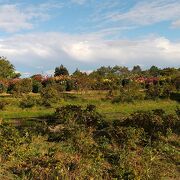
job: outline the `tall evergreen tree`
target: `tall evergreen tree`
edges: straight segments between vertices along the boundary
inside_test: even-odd
[[[61,63],[61,66],[55,68],[54,76],[57,77],[55,76],[65,75],[69,75],[69,73],[66,67],[64,67]]]

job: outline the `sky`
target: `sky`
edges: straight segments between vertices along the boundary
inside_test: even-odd
[[[5,56],[23,76],[28,76],[39,73],[48,74],[52,74],[56,66],[65,65],[71,73],[77,68],[83,71],[89,72],[102,66],[112,66],[117,65],[131,68],[135,65],[139,65],[144,69],[151,67],[153,65],[163,68],[168,67],[180,67],[180,0],[0,0],[0,56]]]

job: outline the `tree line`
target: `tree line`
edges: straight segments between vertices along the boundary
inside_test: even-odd
[[[54,75],[52,76],[44,76],[41,74],[36,74],[28,78],[20,78],[20,74],[15,72],[15,67],[4,57],[0,57],[0,92],[3,93],[4,92],[12,94],[20,95],[24,93],[30,93],[28,92],[38,93],[42,92],[45,88],[52,92],[50,89],[51,88],[58,92],[71,91],[104,90],[108,90],[109,91],[107,96],[109,99],[113,99],[113,101],[130,101],[138,99],[144,99],[144,97],[151,99],[162,98],[169,98],[172,94],[176,94],[176,99],[179,99],[180,79],[180,68],[172,68],[168,67],[163,69],[153,66],[150,69],[144,70],[138,65],[134,66],[131,71],[126,67],[117,65],[113,67],[108,66],[108,67],[103,66],[95,70],[88,74],[77,69],[71,75],[65,66],[61,65],[55,68]],[[113,91],[116,90],[120,91],[121,96],[114,98]]]

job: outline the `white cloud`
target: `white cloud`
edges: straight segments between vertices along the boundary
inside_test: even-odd
[[[37,67],[42,66],[44,67],[43,71],[46,71],[57,66],[57,65],[64,64],[70,67],[74,66],[77,64],[81,66],[85,67],[85,65],[115,65],[115,64],[128,66],[131,67],[137,64],[141,64],[146,67],[151,65],[164,66],[180,66],[180,42],[173,42],[163,37],[150,37],[144,38],[137,40],[104,40],[100,37],[94,37],[86,35],[81,35],[74,36],[66,34],[56,33],[42,33],[40,34],[34,34],[14,36],[4,39],[0,40],[0,54],[10,59],[15,66],[21,66],[26,69],[37,69]]]
[[[50,74],[50,76],[55,74],[54,73],[55,70],[54,69],[50,70],[52,69],[45,71],[45,74],[49,76]]]
[[[14,5],[1,5],[0,8],[0,29],[2,29],[6,31],[11,32],[17,31],[21,29],[31,29],[33,26],[28,20],[29,17],[25,14],[18,10],[16,6]]]
[[[175,28],[180,28],[180,20],[176,20],[178,21],[174,21],[172,24],[172,27]]]
[[[180,0],[147,0],[137,1],[131,2],[123,0],[122,1],[112,0],[108,0],[104,1],[98,1],[94,4],[92,13],[89,18],[87,22],[92,23],[92,27],[83,27],[85,32],[89,32],[89,30],[94,31],[104,31],[107,29],[112,29],[114,33],[119,34],[122,32],[123,28],[126,29],[126,28],[131,29],[135,29],[140,27],[143,28],[143,26],[151,25],[162,22],[170,22],[170,25],[173,21],[173,26],[174,28],[178,26],[179,26],[180,8]]]
[[[23,75],[25,77],[30,77],[31,73],[29,72],[24,72],[20,74]]]
[[[93,70],[80,70],[80,71],[89,75],[89,74],[93,72]]]
[[[4,4],[0,5],[0,30],[6,31],[9,32],[16,32],[25,29],[32,29],[36,23],[42,21],[47,20],[50,18],[49,11],[53,9],[54,8],[59,8],[63,7],[63,4],[59,3],[50,3],[46,2],[48,3],[44,3],[36,5],[29,5],[25,7],[20,5],[21,4]]]
[[[179,18],[180,12],[180,0],[150,0],[152,1],[146,0],[148,1],[140,1],[134,5],[131,9],[125,12],[112,12],[105,15],[104,16],[105,19],[107,20],[111,20],[115,22],[121,22],[129,24],[129,23],[137,25],[148,25],[164,21],[173,21]]]

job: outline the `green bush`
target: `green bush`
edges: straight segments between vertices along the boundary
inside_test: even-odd
[[[124,102],[133,102],[137,100],[143,100],[145,96],[145,94],[141,88],[139,84],[132,82],[130,83],[129,83],[125,86],[124,87],[120,87],[120,92],[119,96],[115,97],[112,101],[113,103]]]
[[[148,86],[146,90],[146,94],[145,98],[148,99],[156,100],[157,99],[161,96],[162,92],[162,88],[157,84],[156,85],[152,84],[148,85]]]
[[[145,138],[145,134],[144,129],[140,128],[131,127],[125,127],[117,125],[114,124],[112,129],[109,131],[114,142],[118,144],[118,146],[122,147],[126,146],[128,148],[135,148],[139,145],[143,145],[143,142]]]
[[[180,75],[177,75],[176,77],[172,79],[173,82],[178,92],[180,89]]]
[[[30,108],[36,105],[36,100],[37,102],[36,98],[35,98],[32,96],[28,95],[28,96],[23,97],[20,102],[20,107],[23,108]]]
[[[22,95],[23,94],[27,94],[31,92],[32,92],[32,80],[27,78],[23,78],[25,79],[18,80],[18,81],[13,83],[9,85],[8,90],[8,92],[14,95],[14,96],[18,96],[17,97]]]
[[[65,123],[70,124],[68,123],[75,124],[81,124],[86,126],[87,127],[94,127],[103,128],[103,127],[105,124],[103,117],[97,112],[95,106],[93,105],[88,105],[84,110],[81,106],[71,105],[66,105],[68,106],[61,107],[56,109],[55,116],[55,123],[60,124]]]
[[[175,88],[172,84],[168,83],[166,83],[161,87],[162,89],[162,91],[160,97],[163,98],[170,98],[171,93],[175,90]]]
[[[15,153],[17,153],[17,148],[24,144],[24,145],[30,142],[31,141],[31,137],[23,130],[20,131],[16,128],[8,124],[3,124],[1,125],[0,126],[0,157],[2,157],[1,161],[3,162],[7,160],[11,161],[13,156],[15,156],[19,155]]]
[[[21,93],[25,93],[26,94],[32,91],[32,80],[28,78],[25,78],[21,80],[20,83],[20,89]]]
[[[46,106],[50,106],[54,103],[55,103],[59,100],[59,96],[57,91],[56,88],[49,86],[45,87],[41,90],[41,93],[40,91],[42,101],[42,105]]]
[[[176,127],[177,122],[178,124],[179,118],[175,115],[170,114],[166,115],[164,111],[160,109],[156,109],[158,110],[148,111],[141,111],[133,113],[132,115],[125,120],[123,125],[128,126],[130,126],[138,128],[143,128],[144,130],[149,136],[158,138],[156,137],[160,134],[166,135],[169,130],[170,129],[174,130]]]
[[[42,87],[42,86],[41,82],[37,81],[33,81],[32,88],[32,92],[35,93],[39,93],[41,91]]]
[[[54,120],[49,120],[49,125],[53,126],[55,128],[53,129],[50,128],[49,139],[48,137],[49,141],[65,141],[70,139],[70,140],[74,139],[77,133],[84,132],[89,132],[90,128],[99,130],[105,128],[103,127],[107,127],[107,124],[99,113],[98,114],[94,105],[88,105],[85,109],[80,106],[71,105],[67,105],[56,109],[55,115],[53,119]],[[75,141],[77,140],[73,140],[73,142]]]
[[[57,108],[56,113],[48,123],[38,123],[29,127],[19,126],[21,127],[15,127],[4,124],[0,124],[0,176],[2,175],[7,179],[93,179],[148,179],[171,178],[178,179],[177,165],[178,159],[178,142],[172,140],[176,137],[173,133],[170,138],[163,136],[150,142],[149,136],[155,135],[160,133],[163,135],[170,132],[169,128],[173,130],[177,127],[178,117],[175,115],[166,114],[162,109],[158,109],[151,111],[134,113],[129,117],[125,117],[122,119],[111,122],[106,122],[96,110],[95,105],[89,105],[85,108],[78,106],[67,106]]]
[[[66,83],[66,91],[70,91],[74,89],[74,84],[72,80],[67,80]]]
[[[57,83],[52,86],[53,87],[59,92],[63,92],[66,91],[66,85],[65,84]]]

